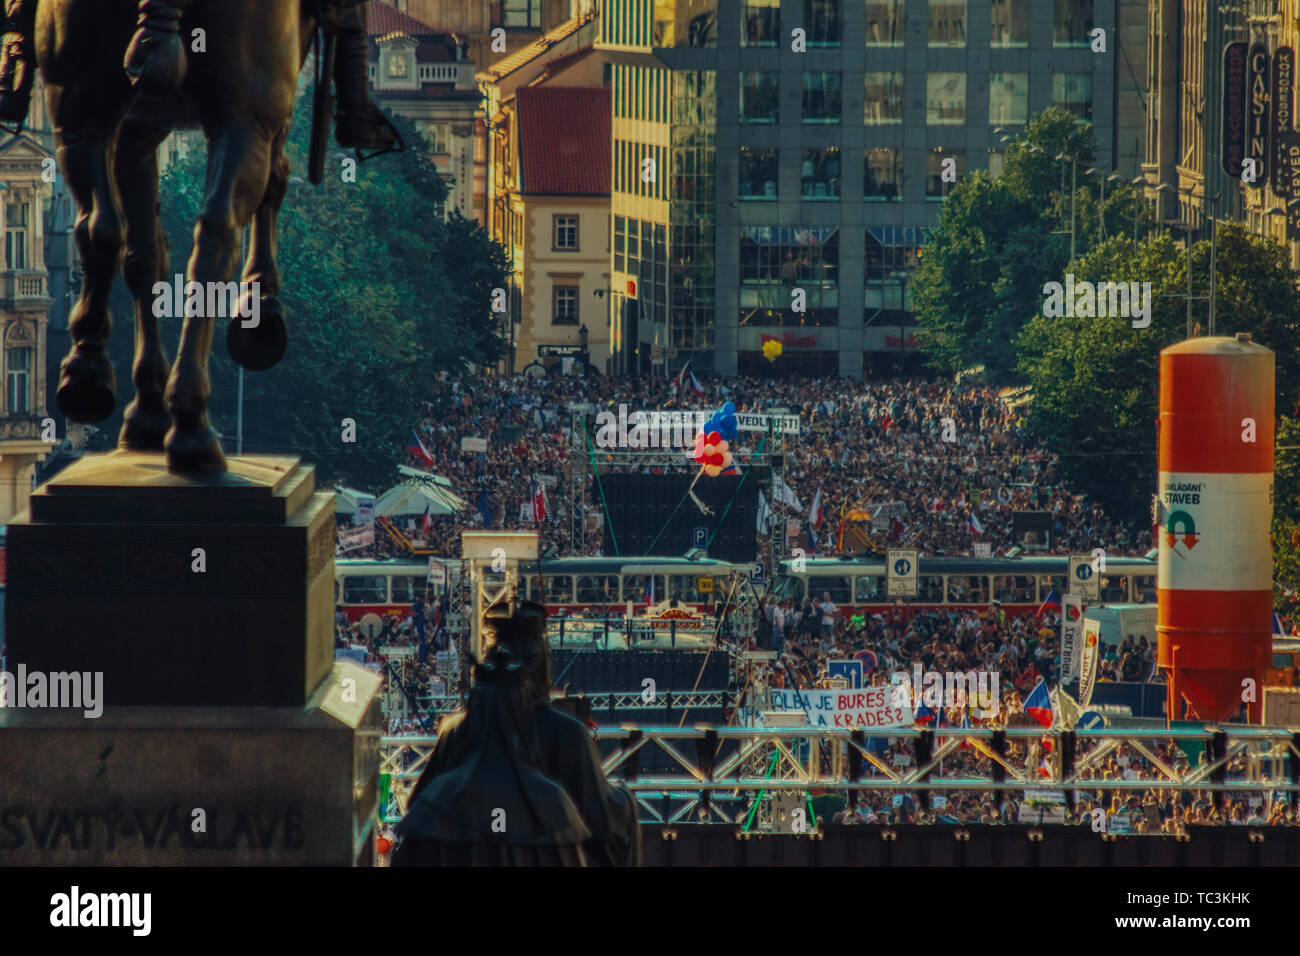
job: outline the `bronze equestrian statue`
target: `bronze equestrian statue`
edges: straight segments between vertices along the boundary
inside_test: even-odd
[[[115,374],[104,349],[110,328],[109,285],[120,266],[134,302],[136,327],[132,377],[137,396],[126,409],[118,447],[141,451],[165,451],[169,470],[181,473],[225,472],[226,465],[217,434],[208,421],[208,364],[215,317],[186,312],[175,362],[166,360],[154,311],[154,285],[168,279],[166,240],[159,223],[157,147],[174,128],[201,126],[208,141],[206,186],[186,273],[187,283],[226,283],[235,271],[240,230],[251,221],[254,225],[241,277],[259,295],[256,310],[241,302],[241,312],[260,316],[252,328],[235,316],[227,329],[227,346],[236,362],[255,370],[270,368],[284,352],[286,333],[275,254],[276,217],[288,185],[289,165],[284,151],[300,73],[318,28],[343,49],[333,64],[339,103],[337,136],[341,145],[388,151],[401,140],[367,98],[364,22],[356,0],[4,0],[4,33],[0,40],[0,123],[20,124],[26,115],[34,55],[44,83],[61,168],[79,212],[74,234],[85,275],[70,321],[73,347],[62,363],[56,398],[61,411],[72,422],[95,423],[110,417],[115,404]]]

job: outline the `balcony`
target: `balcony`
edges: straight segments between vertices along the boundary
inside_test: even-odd
[[[0,270],[0,300],[6,307],[13,308],[31,307],[36,309],[49,305],[47,294],[47,274],[41,271],[31,270]]]

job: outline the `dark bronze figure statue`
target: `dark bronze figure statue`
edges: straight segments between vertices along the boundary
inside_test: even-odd
[[[526,601],[509,619],[495,624],[495,648],[517,663],[524,675],[533,710],[531,720],[539,766],[546,775],[560,784],[574,803],[591,834],[583,845],[585,864],[597,866],[638,866],[641,858],[640,830],[634,797],[624,786],[611,784],[604,775],[593,738],[584,723],[552,706],[550,669],[545,636],[545,607]],[[430,787],[466,759],[478,744],[472,717],[475,707],[472,698],[466,711],[445,720],[439,728],[439,741],[412,793],[408,806],[415,807]]]
[[[457,726],[454,743],[440,739],[437,749],[443,753],[442,770],[426,781],[420,794],[411,798],[406,816],[399,825],[392,863],[393,867],[458,866],[585,866],[583,843],[591,836],[572,800],[561,785],[543,771],[536,737],[534,700],[521,663],[504,647],[491,650],[475,671],[475,684]]]
[[[276,217],[287,188],[290,169],[284,151],[300,71],[317,27],[327,26],[346,39],[334,73],[340,96],[339,141],[360,147],[390,149],[395,136],[366,96],[364,35],[355,0],[5,0],[4,34],[0,39],[0,122],[20,123],[27,112],[32,47],[43,78],[62,171],[79,210],[75,234],[85,280],[70,319],[73,347],[62,363],[56,401],[70,422],[102,422],[115,408],[115,376],[104,347],[112,324],[107,305],[111,281],[120,266],[135,304],[134,399],[125,411],[120,448],[166,452],[169,470],[185,473],[221,472],[227,468],[217,435],[208,422],[208,363],[216,316],[186,314],[174,363],[165,358],[153,306],[154,284],[168,279],[166,245],[159,223],[156,148],[173,128],[202,126],[208,141],[207,182],[185,280],[201,284],[226,283],[235,271],[240,232],[251,220],[254,228],[240,278],[256,291],[255,323],[232,317],[226,343],[234,360],[254,371],[271,367],[282,355],[287,341],[275,252]],[[190,50],[201,29],[205,50]],[[34,45],[24,43],[34,17]]]

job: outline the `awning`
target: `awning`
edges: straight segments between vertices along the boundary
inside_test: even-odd
[[[358,498],[369,498],[374,497],[366,492],[344,487],[336,487],[334,491],[336,496],[336,514],[348,516],[355,514]]]
[[[452,515],[464,509],[467,503],[441,484],[412,482],[396,486],[383,493],[378,499],[376,505],[376,515],[384,517],[422,516],[427,513],[433,516]],[[438,481],[446,483],[446,478]]]

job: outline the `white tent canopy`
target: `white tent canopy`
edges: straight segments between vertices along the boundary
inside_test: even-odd
[[[445,479],[438,479],[435,483],[415,482],[395,486],[378,497],[376,504],[376,515],[386,517],[420,517],[427,513],[433,516],[453,515],[465,508],[467,503],[450,491],[450,483]]]
[[[356,514],[357,499],[374,497],[366,492],[340,486],[334,489],[336,496],[336,515],[349,516]]]

